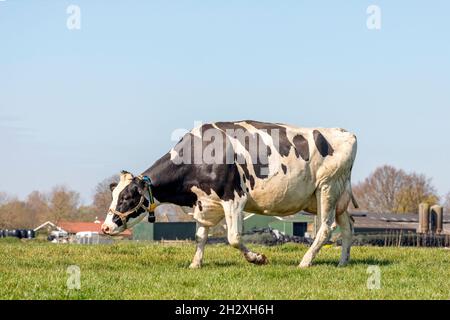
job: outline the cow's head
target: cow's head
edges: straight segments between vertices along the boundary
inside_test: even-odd
[[[103,233],[110,235],[116,235],[127,229],[132,227],[142,220],[146,215],[148,211],[145,209],[149,207],[149,187],[146,181],[139,177],[135,177],[130,173],[122,170],[119,183],[112,183],[110,187],[112,194],[112,200],[108,214],[102,226]]]

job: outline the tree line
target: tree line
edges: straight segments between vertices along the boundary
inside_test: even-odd
[[[112,198],[109,186],[112,182],[118,182],[119,178],[116,174],[97,184],[92,203],[86,206],[80,204],[80,194],[65,186],[56,186],[48,193],[33,190],[24,201],[0,191],[0,228],[4,229],[23,228],[33,228],[47,221],[51,221],[57,224],[61,221],[93,221],[96,217],[103,219],[110,205]],[[426,202],[432,205],[440,203],[444,205],[447,213],[450,208],[450,193],[441,199],[432,183],[431,179],[421,174],[409,173],[391,166],[386,165],[378,168],[365,179],[353,186],[354,194],[360,206],[359,211],[378,213],[417,213],[419,203]]]
[[[80,204],[80,195],[77,191],[72,190],[65,186],[55,186],[49,193],[45,193],[38,191],[33,191],[27,196],[25,200],[21,200],[16,197],[11,196],[4,192],[0,192],[0,229],[34,228],[47,221],[51,221],[57,224],[62,221],[76,221],[93,222],[97,217],[103,220],[112,200],[112,197],[109,185],[113,182],[118,182],[119,176],[115,175],[97,184],[92,204],[85,206]]]

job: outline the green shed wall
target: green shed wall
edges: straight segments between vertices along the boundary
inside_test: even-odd
[[[271,223],[268,225],[273,229],[275,229],[285,234],[285,235],[292,236],[293,234],[293,223],[291,222],[287,222],[278,220]]]
[[[169,223],[156,223],[154,227],[154,240],[158,241],[163,240],[195,240],[196,230],[196,222],[171,222]]]
[[[153,241],[154,239],[154,224],[153,224],[146,222],[142,222],[138,224],[133,228],[133,240],[149,241]]]
[[[272,222],[277,219],[276,218],[269,216],[258,215],[254,215],[244,220],[244,232],[250,232],[255,229],[260,229],[267,228],[271,222]]]
[[[196,230],[196,222],[170,222],[168,223],[160,222],[153,224],[146,222],[142,222],[133,227],[133,240],[148,241],[173,240],[195,240]]]

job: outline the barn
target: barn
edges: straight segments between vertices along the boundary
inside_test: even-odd
[[[402,214],[380,213],[354,212],[350,214],[354,220],[354,231],[356,235],[361,234],[378,233],[395,232],[416,233],[418,227],[419,219],[418,214]],[[316,220],[316,216],[304,212],[288,217],[276,217],[248,214],[244,219],[244,233],[251,233],[258,230],[269,228],[277,230],[288,236],[309,236],[314,237]],[[444,215],[444,225],[443,234],[450,234],[450,215]],[[340,234],[339,226],[332,234]]]
[[[359,213],[352,213],[352,216],[355,221],[354,228],[355,234],[379,233],[388,232],[395,232],[416,233],[419,225],[419,215],[414,213],[410,214],[375,213],[357,212]],[[450,215],[444,215],[443,226],[443,234],[450,234]]]
[[[314,226],[314,216],[306,213],[299,213],[292,216],[286,217],[271,216],[267,216],[252,214],[248,214],[244,219],[244,233],[249,233],[266,228],[270,228],[281,232],[287,236],[294,236],[303,237],[308,234],[312,233]]]

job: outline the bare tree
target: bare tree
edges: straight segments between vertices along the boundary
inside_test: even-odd
[[[354,193],[359,203],[362,210],[379,213],[409,213],[418,211],[418,205],[422,202],[426,202],[433,205],[439,201],[439,197],[429,178],[415,173],[408,174],[391,166],[386,165],[376,169],[368,178],[354,187]]]
[[[11,229],[27,228],[32,227],[32,223],[28,216],[28,211],[25,202],[16,199],[12,199],[0,207],[0,228]]]
[[[80,196],[78,192],[73,191],[64,186],[58,186],[52,189],[49,199],[50,217],[53,222],[58,223],[63,220],[69,220],[76,217],[80,200]]]
[[[101,217],[95,211],[92,205],[87,205],[89,206],[80,206],[77,211],[76,215],[72,217],[73,219],[74,220],[79,221],[90,222],[94,222],[97,218]]]
[[[26,206],[29,212],[30,218],[33,222],[34,226],[40,224],[48,220],[50,211],[48,197],[44,194],[38,191],[32,191],[28,196],[26,202]]]
[[[105,179],[101,182],[97,184],[94,197],[92,208],[96,215],[100,217],[100,216],[105,216],[111,204],[112,198],[112,194],[110,188],[110,183],[118,183],[120,179],[118,175],[114,175]]]
[[[0,227],[5,228],[11,229],[28,228],[32,228],[36,226],[39,222],[38,213],[41,212],[45,214],[48,212],[40,210],[37,200],[37,196],[38,192],[34,192],[28,197],[27,201],[21,201],[16,198],[11,197],[4,193],[2,193],[0,201]],[[44,201],[44,207],[46,207],[46,203]]]
[[[360,207],[370,212],[376,212],[380,213],[385,212],[395,212],[396,208],[396,196],[403,187],[405,173],[403,170],[399,170],[391,166],[386,165],[376,169],[372,174],[361,183],[357,184],[353,189],[355,195],[358,200]]]
[[[404,177],[403,187],[402,188],[396,197],[396,208],[395,212],[400,213],[407,213],[418,212],[418,207],[420,203],[427,203],[431,205],[437,204],[439,201],[439,196],[437,195],[437,191],[431,183],[431,179],[421,174],[412,173]]]
[[[8,202],[9,197],[7,193],[3,192],[0,192],[0,205],[5,204],[7,202]]]

